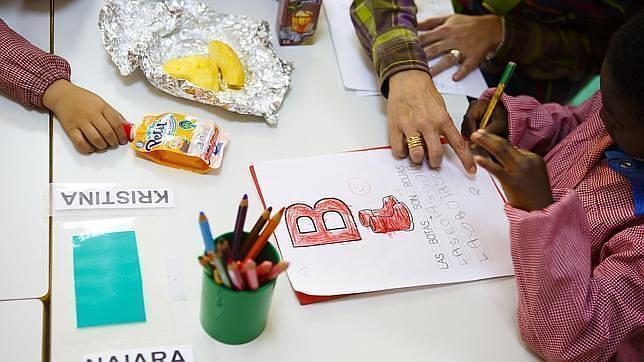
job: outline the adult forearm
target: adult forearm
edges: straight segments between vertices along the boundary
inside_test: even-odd
[[[383,95],[388,96],[388,80],[390,76],[403,70],[415,69],[424,71],[429,74],[429,68],[427,64],[424,51],[419,41],[416,29],[417,24],[416,13],[417,9],[413,0],[398,0],[394,1],[372,0],[355,0],[351,6],[351,17],[359,40],[372,59],[379,81]]]
[[[504,19],[504,39],[493,60],[493,64],[504,64],[508,61],[515,61],[526,74],[535,79],[547,80],[564,78],[571,79],[578,79],[585,74],[599,71],[604,54],[600,50],[601,46],[593,43],[587,34],[577,28],[559,26],[530,20],[516,16],[506,15]]]

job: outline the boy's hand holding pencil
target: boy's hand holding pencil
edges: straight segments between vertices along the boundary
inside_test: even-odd
[[[516,147],[503,138],[483,130],[478,130],[472,134],[470,138],[473,143],[481,147],[492,155],[495,160],[479,155],[474,155],[474,161],[499,179],[506,194],[508,203],[514,207],[528,211],[539,210],[545,208],[554,202],[552,195],[545,163],[542,157],[534,153]]]
[[[543,158],[537,154],[518,148],[508,142],[508,112],[499,100],[516,67],[515,63],[509,61],[490,101],[480,100],[471,103],[466,113],[462,126],[462,132],[464,136],[469,137],[475,151],[474,161],[496,177],[501,183],[510,205],[527,211],[540,210],[552,204],[553,200],[547,172]]]
[[[496,88],[490,100],[477,100],[470,103],[463,120],[461,132],[464,136],[469,138],[473,132],[479,129],[485,129],[487,132],[498,135],[504,138],[508,138],[508,126],[507,111],[503,105],[499,101],[504,91],[516,68],[516,63],[510,61],[506,67]],[[472,151],[476,154],[482,154],[489,156],[486,151],[481,149],[475,144],[471,144]]]

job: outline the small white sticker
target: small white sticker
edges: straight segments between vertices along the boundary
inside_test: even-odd
[[[122,209],[145,208],[170,208],[174,207],[174,194],[172,188],[162,187],[139,187],[114,184],[79,184],[66,183],[62,184],[52,184],[52,204],[55,211],[70,210],[103,209]]]
[[[181,346],[165,346],[150,348],[145,348],[122,351],[103,352],[90,354],[83,356],[82,362],[135,362],[139,361],[152,362],[194,362],[192,346],[187,345]]]
[[[186,296],[187,294],[183,275],[181,267],[181,262],[179,258],[175,256],[165,257],[165,264],[166,278],[168,289],[168,296],[170,301],[174,301],[187,300]]]

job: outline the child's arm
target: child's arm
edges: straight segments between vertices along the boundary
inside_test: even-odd
[[[528,345],[547,360],[568,360],[591,361],[609,359],[629,333],[644,325],[644,246],[644,225],[628,226],[612,237],[613,245],[623,245],[618,250],[604,250],[611,254],[595,268],[591,268],[591,246],[595,238],[590,231],[585,211],[575,191],[558,191],[553,198],[543,158],[535,154],[515,147],[502,138],[485,131],[473,132],[470,139],[494,156],[495,160],[476,155],[475,161],[499,179],[507,197],[506,212],[510,221],[511,249],[519,295],[518,317],[521,334]]]
[[[43,51],[34,46],[21,36],[8,27],[6,23],[0,19],[0,78],[0,90],[23,104],[51,110],[57,117],[62,127],[80,152],[87,153],[113,146],[127,143],[127,137],[122,125],[124,118],[100,97],[89,91],[70,83],[70,66],[63,58]]]
[[[46,89],[55,81],[61,79],[69,81],[71,72],[70,67],[66,60],[58,56],[47,53],[34,46],[10,28],[4,21],[0,19],[0,66],[0,89],[5,93],[22,104],[42,108],[43,104],[42,100]]]
[[[521,334],[525,342],[546,360],[608,360],[628,335],[644,324],[644,248],[642,244],[644,229],[642,225],[624,229],[611,238],[615,241],[620,241],[621,249],[610,251],[611,255],[598,265],[595,269],[591,269],[591,247],[593,240],[586,217],[586,212],[575,191],[562,192],[558,201],[543,210],[528,212],[506,205],[506,212],[509,218],[512,244],[512,253],[519,296],[518,317]]]
[[[502,105],[507,111],[507,127],[509,131],[509,141],[521,148],[529,150],[543,156],[559,142],[592,114],[598,112],[601,105],[601,96],[598,92],[590,99],[578,107],[564,106],[554,103],[542,104],[532,97],[524,96],[512,97],[504,94],[498,107]],[[489,100],[495,89],[489,89],[481,96],[481,100]]]

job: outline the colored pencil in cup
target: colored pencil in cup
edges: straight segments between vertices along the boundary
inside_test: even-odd
[[[265,274],[269,273],[273,265],[271,261],[266,260],[256,266],[256,274],[260,277],[264,275]]]
[[[209,259],[205,256],[199,256],[198,259],[199,262],[202,266],[204,270],[208,276],[213,276],[213,268],[209,261]]]
[[[232,261],[231,260],[228,264],[228,274],[235,289],[240,290],[244,290],[245,288],[245,284],[241,275],[240,271],[236,262]]]
[[[223,284],[223,281],[219,272],[217,269],[214,269],[213,278],[216,284],[221,285]]]
[[[270,218],[270,214],[272,211],[272,207],[270,207],[264,211],[255,224],[248,235],[244,240],[240,249],[240,255],[246,255],[259,235],[262,229],[266,224]]]
[[[267,225],[264,230],[259,236],[244,259],[255,259],[261,251],[265,245],[268,239],[278,225],[281,219],[284,212],[284,208],[282,208],[273,216]]]
[[[282,261],[272,267],[269,273],[265,274],[260,278],[260,282],[264,283],[274,279],[281,273],[287,269],[289,265],[289,263],[284,261]]]
[[[247,286],[248,284],[249,289],[254,290],[258,289],[259,285],[258,278],[256,270],[256,263],[252,259],[248,259],[243,263],[242,270],[245,278]]]
[[[209,251],[214,251],[215,245],[214,247],[214,242],[210,228],[208,220],[204,212],[199,212],[199,223],[202,235],[204,242],[206,252]]]
[[[215,266],[224,285],[229,288],[232,288],[231,280],[230,279],[224,263],[222,260],[221,255],[221,251],[219,250],[215,256],[214,261]]]
[[[234,231],[234,235],[232,249],[232,258],[235,260],[239,260],[239,256],[240,250],[243,234],[243,230],[247,212],[248,206],[248,196],[245,194],[240,202]]]
[[[488,123],[493,111],[510,79],[516,67],[516,63],[512,62],[508,62],[502,75],[498,85],[492,97],[481,122],[479,128],[481,129],[485,129]]]
[[[231,257],[230,252],[230,248],[228,240],[224,239],[221,239],[217,244],[217,251],[222,253],[220,253],[220,255],[223,261],[227,262]]]

